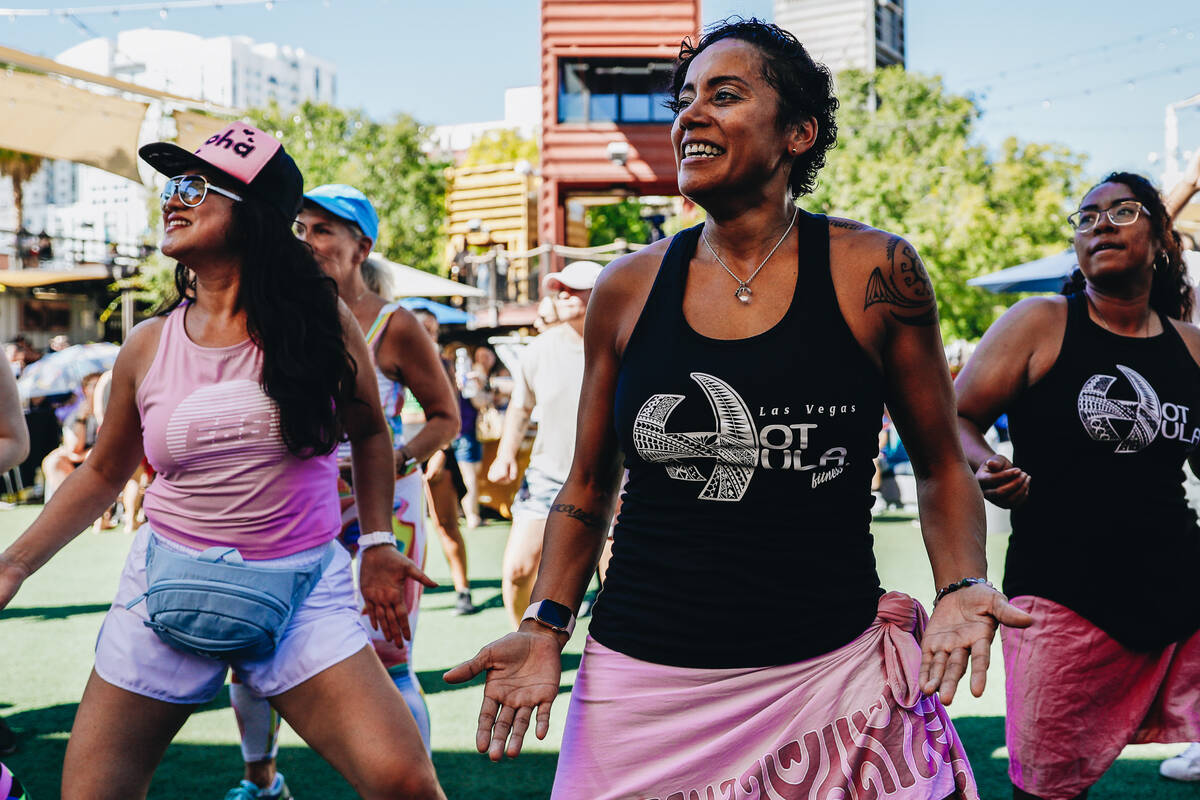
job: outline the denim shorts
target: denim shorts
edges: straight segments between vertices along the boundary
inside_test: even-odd
[[[519,516],[535,519],[546,519],[553,503],[564,484],[548,476],[534,468],[527,468],[511,509],[514,520]]]
[[[456,459],[461,464],[469,464],[478,463],[482,461],[483,452],[482,445],[476,437],[472,436],[460,435],[453,441],[452,445]]]

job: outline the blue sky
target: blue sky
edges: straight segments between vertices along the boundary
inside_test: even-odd
[[[992,146],[1010,135],[1025,140],[1060,143],[1091,157],[1087,170],[1094,175],[1122,167],[1160,176],[1161,161],[1150,161],[1150,153],[1162,154],[1164,105],[1200,93],[1200,6],[1192,0],[1101,0],[977,2],[970,0],[908,0],[906,27],[909,70],[942,75],[949,90],[974,95],[984,112],[979,128],[980,139]],[[187,30],[204,35],[245,34],[257,40],[297,45],[338,65],[340,102],[381,118],[402,110],[430,124],[501,118],[503,88],[537,83],[539,77],[538,0],[278,0],[271,11],[263,5],[171,11],[164,21],[156,11],[80,17],[96,34],[109,35],[126,28],[153,26]],[[18,18],[14,23],[0,16],[0,43],[50,57],[88,37],[75,26],[52,18]],[[734,13],[772,18],[773,0],[707,0],[702,7],[706,23]],[[1200,107],[1180,112],[1181,143],[1184,150],[1200,148]],[[8,0],[13,6],[49,8],[95,5],[112,0],[73,0],[70,4]]]

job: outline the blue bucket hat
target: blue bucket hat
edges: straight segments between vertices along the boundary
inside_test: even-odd
[[[304,194],[304,201],[312,203],[340,218],[356,224],[367,237],[376,243],[378,236],[378,216],[372,204],[362,192],[355,188],[344,184],[324,184]]]

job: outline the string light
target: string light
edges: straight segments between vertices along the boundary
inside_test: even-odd
[[[8,15],[11,21],[15,21],[16,17],[36,17],[59,16],[64,19],[74,16],[93,14],[111,14],[115,16],[123,12],[157,11],[163,18],[169,10],[202,8],[219,9],[225,6],[262,5],[264,0],[168,0],[164,2],[141,2],[125,3],[96,6],[57,8],[0,8],[0,15]],[[267,0],[266,5],[268,10],[287,0]]]

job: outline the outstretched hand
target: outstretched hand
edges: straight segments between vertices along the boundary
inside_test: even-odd
[[[536,737],[543,740],[548,733],[551,706],[558,693],[561,674],[560,656],[562,645],[557,637],[550,633],[516,631],[486,646],[473,658],[446,672],[443,677],[446,682],[453,684],[466,682],[486,670],[487,676],[476,735],[476,749],[498,763],[506,753],[511,758],[518,757],[535,708],[537,714]]]
[[[1031,478],[1028,474],[1013,465],[1009,459],[996,453],[981,464],[975,475],[985,499],[1000,507],[1009,509],[1018,507],[1026,501],[1029,495]]]
[[[1001,624],[1019,628],[1028,627],[1034,620],[1029,614],[1011,605],[1002,593],[984,584],[976,584],[947,594],[936,605],[925,630],[922,642],[922,659],[919,677],[920,690],[927,695],[937,692],[943,705],[949,705],[954,698],[959,681],[965,673],[969,656],[971,667],[970,688],[974,697],[982,696],[986,683],[986,674],[990,659],[990,646],[996,630]]]
[[[382,631],[385,637],[399,646],[403,646],[405,640],[411,639],[409,612],[405,595],[405,581],[416,580],[430,588],[436,587],[437,583],[430,578],[412,561],[392,546],[380,545],[361,550],[360,589],[364,602],[364,611],[368,616],[373,627]]]

